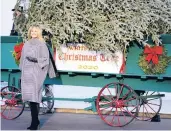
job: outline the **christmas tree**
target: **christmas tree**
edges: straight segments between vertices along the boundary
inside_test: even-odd
[[[27,29],[32,25],[39,25],[45,30],[49,32],[53,35],[52,39],[52,43],[59,49],[60,45],[70,42],[74,43],[81,42],[85,43],[89,49],[97,51],[101,51],[107,54],[113,54],[116,50],[120,50],[125,51],[127,47],[131,41],[136,41],[140,43],[144,40],[144,36],[153,36],[154,39],[158,38],[157,36],[162,33],[169,33],[171,30],[171,0],[30,0],[28,7],[28,9],[23,12],[27,15],[27,19],[24,23],[22,22],[17,22],[16,28],[22,35],[24,39],[26,39]],[[18,0],[16,5],[16,9],[21,2],[21,0]],[[14,18],[16,22],[18,18]]]

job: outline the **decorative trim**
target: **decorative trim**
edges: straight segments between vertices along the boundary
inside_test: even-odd
[[[1,43],[9,43],[7,44],[13,43],[17,43],[22,42],[22,37],[20,36],[1,36]]]

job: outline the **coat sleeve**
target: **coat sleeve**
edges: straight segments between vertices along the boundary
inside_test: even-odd
[[[38,65],[41,67],[39,68],[43,68],[49,64],[49,52],[47,47],[46,44],[43,44],[39,47],[38,52],[38,56],[37,61],[38,59]]]
[[[48,72],[49,78],[52,78],[57,77],[57,73],[56,75],[55,70],[54,68],[51,60],[50,60]]]
[[[22,70],[23,63],[24,59],[24,53],[25,43],[23,47],[24,48],[22,48],[20,60],[19,67],[20,70]]]

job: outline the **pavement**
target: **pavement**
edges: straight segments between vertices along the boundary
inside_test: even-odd
[[[39,115],[40,121],[41,121],[40,130],[171,130],[171,119],[161,119],[161,122],[156,122],[142,121],[136,120],[132,121],[129,125],[122,127],[112,127],[106,124],[100,119],[98,115],[84,114],[61,113],[60,113],[55,113],[51,114]],[[29,111],[24,111],[22,115],[16,119],[14,120],[9,120],[1,119],[1,130],[26,130],[26,129],[30,124],[31,119]]]

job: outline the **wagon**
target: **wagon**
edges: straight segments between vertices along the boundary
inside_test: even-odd
[[[142,51],[142,47],[136,44],[129,47],[129,51],[126,62],[125,72],[120,73],[102,72],[65,70],[58,70],[59,74],[59,77],[51,79],[47,77],[44,84],[44,90],[42,96],[43,97],[42,102],[40,109],[41,114],[50,111],[53,107],[55,100],[70,101],[82,101],[91,103],[90,107],[85,108],[85,110],[91,110],[98,113],[98,114],[103,121],[109,125],[119,127],[127,125],[135,119],[141,120],[145,121],[154,119],[160,112],[162,104],[162,98],[165,95],[158,92],[171,92],[171,65],[166,69],[166,73],[161,75],[146,75],[140,68],[137,63],[139,55]],[[22,102],[21,98],[20,81],[20,72],[17,65],[15,63],[10,51],[12,51],[14,46],[18,41],[22,41],[21,37],[7,36],[2,36],[1,39],[2,56],[1,69],[1,81],[8,81],[8,85],[1,89],[1,117],[7,119],[14,119],[20,116],[24,109],[27,104]],[[50,88],[50,85],[55,85],[67,85],[92,87],[100,87],[100,92],[95,96],[91,98],[87,98],[79,99],[74,98],[70,99],[66,98],[54,98],[53,93]],[[171,35],[162,35],[162,42],[165,46],[168,51],[168,55],[171,56]],[[92,68],[96,69],[96,66],[91,67],[87,65],[79,65],[79,68],[92,69]],[[151,42],[149,39],[149,43]]]

